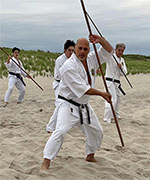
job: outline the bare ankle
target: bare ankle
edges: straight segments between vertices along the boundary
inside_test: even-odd
[[[49,169],[50,164],[50,160],[45,158],[43,161],[42,165],[40,170],[45,170]]]

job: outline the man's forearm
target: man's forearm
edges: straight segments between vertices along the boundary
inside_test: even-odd
[[[101,44],[104,49],[110,53],[112,52],[113,48],[109,42],[102,37],[98,36],[100,35],[93,35],[95,34],[89,36],[90,42],[96,44],[97,43]]]
[[[90,95],[96,95],[101,96],[102,94],[102,92],[93,88],[91,88],[87,91],[86,92],[85,94]]]
[[[110,54],[112,52],[113,48],[109,42],[102,37],[100,37],[100,42],[99,42],[105,50],[109,52]]]
[[[103,97],[109,104],[111,101],[111,95],[109,93],[100,91],[93,88],[91,88],[84,94],[91,95],[95,95]]]

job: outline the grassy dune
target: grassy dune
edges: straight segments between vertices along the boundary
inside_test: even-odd
[[[60,53],[56,53],[46,52],[40,50],[34,51],[29,51],[21,50],[19,58],[22,62],[27,73],[31,74],[34,77],[39,75],[42,76],[53,76],[54,72],[55,59],[60,55]],[[0,78],[5,77],[8,75],[8,72],[5,66],[4,62],[8,61],[7,60],[7,56],[1,51],[0,52]],[[2,48],[10,55],[12,55],[11,50],[10,48]]]
[[[135,55],[129,54],[131,55],[127,54],[129,55],[124,55],[124,59],[125,59],[127,66],[129,75],[130,74],[136,74],[143,73],[145,74],[150,73],[150,56],[139,55]]]
[[[60,54],[61,53],[57,53],[45,52],[40,50],[34,51],[29,51],[21,50],[20,56],[20,60],[22,61],[27,73],[31,74],[34,77],[39,75],[44,76],[53,76],[54,72],[54,68],[55,60]],[[124,58],[126,62],[128,70],[128,74],[135,74],[142,73],[147,74],[145,73],[150,73],[150,56],[137,55],[133,55],[129,54],[131,55],[124,55]],[[7,57],[1,50],[0,52],[0,78],[7,77],[8,73],[4,63],[7,59]],[[11,55],[11,49],[9,48],[3,48],[7,53]],[[103,67],[104,73],[105,71],[105,65],[104,63]]]

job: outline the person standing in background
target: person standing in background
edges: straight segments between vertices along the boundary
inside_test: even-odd
[[[26,85],[23,80],[22,76],[30,78],[31,77],[27,75],[20,69],[22,68],[23,70],[24,68],[21,61],[20,62],[19,57],[20,49],[16,47],[15,47],[12,49],[13,57],[9,56],[7,62],[5,64],[9,72],[9,76],[7,77],[9,77],[8,88],[5,95],[4,100],[5,104],[8,104],[8,99],[9,101],[10,96],[12,93],[14,87],[15,85],[19,92],[18,100],[17,102],[18,104],[22,102],[24,98],[25,93],[25,89],[24,86],[26,86]],[[20,68],[12,61],[15,61],[21,68]]]
[[[106,76],[106,81],[109,93],[110,93],[112,97],[112,101],[116,115],[119,120],[120,116],[119,109],[120,104],[120,100],[121,92],[124,96],[125,94],[125,93],[121,87],[120,78],[121,75],[123,75],[122,71],[121,73],[121,69],[123,70],[124,74],[127,74],[127,68],[125,62],[125,61],[122,57],[125,49],[126,47],[124,43],[117,43],[116,46],[114,56],[118,63],[117,64],[113,57],[112,56],[112,61],[107,61],[106,64],[106,73],[105,78]],[[110,104],[105,101],[104,119],[105,122],[110,123],[112,122],[113,116]]]
[[[57,58],[55,62],[54,75],[54,79],[55,77],[53,84],[53,88],[55,92],[55,106],[56,106],[52,116],[51,117],[48,124],[47,123],[46,130],[48,132],[53,132],[55,129],[57,117],[57,107],[58,103],[57,101],[59,89],[59,85],[61,78],[60,73],[60,69],[64,63],[69,57],[70,59],[70,57],[74,51],[75,45],[74,41],[68,40],[67,40],[64,45],[64,53]]]

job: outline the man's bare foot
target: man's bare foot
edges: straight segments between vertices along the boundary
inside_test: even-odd
[[[21,104],[21,102],[17,102],[17,104]]]
[[[50,160],[48,159],[44,159],[42,164],[40,170],[45,170],[49,169],[50,164]]]
[[[97,162],[95,158],[94,159],[94,154],[88,154],[86,158],[86,161],[91,162]]]

